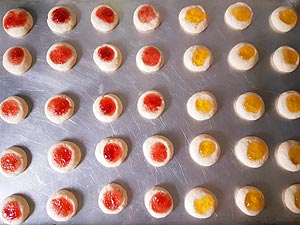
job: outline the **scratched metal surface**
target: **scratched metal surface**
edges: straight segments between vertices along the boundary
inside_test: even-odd
[[[50,224],[55,223],[46,214],[45,205],[49,196],[58,189],[67,188],[74,191],[79,200],[79,213],[67,224],[179,224],[254,224],[299,224],[300,218],[283,207],[280,197],[281,191],[287,186],[296,182],[300,182],[299,173],[286,172],[278,167],[274,158],[274,149],[281,142],[287,139],[300,139],[300,120],[290,121],[280,118],[275,111],[274,102],[279,93],[289,89],[300,89],[299,68],[296,72],[286,75],[280,75],[273,71],[269,63],[269,56],[278,46],[288,44],[299,50],[300,46],[299,38],[300,34],[299,23],[294,30],[286,34],[277,34],[270,29],[267,18],[275,7],[282,5],[295,5],[297,1],[247,1],[254,9],[254,19],[252,25],[244,31],[236,32],[229,29],[224,24],[223,15],[227,7],[233,0],[150,1],[161,13],[162,25],[150,34],[139,34],[133,26],[132,17],[135,8],[144,1],[133,0],[75,1],[26,1],[1,0],[0,5],[0,14],[2,18],[6,11],[15,7],[23,7],[32,13],[34,20],[34,29],[23,39],[12,39],[0,28],[0,59],[7,48],[16,45],[29,47],[34,59],[33,67],[22,77],[11,76],[0,64],[0,101],[11,95],[19,95],[25,98],[30,106],[30,113],[27,119],[18,125],[9,125],[0,120],[0,150],[15,145],[25,147],[30,157],[28,169],[20,176],[13,178],[0,177],[0,200],[11,194],[18,193],[25,195],[30,203],[32,213],[24,224]],[[235,142],[245,135],[256,135],[265,139],[270,149],[270,158],[261,169],[250,169],[243,166],[234,158],[233,149]],[[83,153],[82,161],[76,169],[69,174],[58,174],[51,170],[47,161],[48,147],[60,140],[71,140],[79,145]],[[206,187],[216,194],[218,201],[216,213],[210,218],[202,221],[190,217],[184,209],[184,194],[197,185]],[[98,163],[94,155],[95,146],[101,139],[110,136],[123,137],[129,145],[129,155],[124,164],[115,169],[105,168]],[[216,137],[222,148],[220,160],[213,167],[203,168],[194,163],[188,153],[189,142],[199,133],[208,133]],[[166,166],[156,169],[147,164],[142,153],[142,144],[145,139],[154,134],[164,134],[173,141],[175,148],[174,158]],[[113,181],[121,183],[129,192],[129,206],[119,215],[104,215],[97,206],[98,193],[105,184]],[[165,219],[152,219],[144,207],[143,198],[146,190],[155,185],[161,185],[170,190],[175,201],[174,211]],[[264,192],[266,199],[266,207],[260,215],[254,218],[250,218],[241,213],[234,203],[234,189],[248,184],[257,186]],[[199,90],[209,90],[217,96],[219,110],[210,121],[196,122],[187,115],[185,104],[191,95]],[[59,41],[67,41],[73,44],[77,50],[79,58],[75,67],[67,73],[56,72],[48,66],[45,60],[46,52],[50,45]],[[237,72],[229,68],[226,61],[227,54],[232,46],[241,41],[248,41],[257,46],[261,58],[255,68],[247,72]],[[262,118],[255,122],[242,121],[234,113],[232,104],[237,95],[247,91],[255,91],[262,96],[266,104],[266,112]],[[199,35],[193,36],[185,34],[179,26],[177,16],[182,7],[199,2],[206,10],[209,16],[209,28]],[[44,114],[44,104],[48,98],[58,93],[66,93],[74,99],[76,104],[76,113],[69,121],[57,126],[47,120]],[[99,95],[105,93],[115,93],[119,95],[124,105],[124,112],[118,120],[110,124],[103,124],[96,120],[92,111],[92,103]],[[54,35],[46,25],[47,14],[51,7],[61,4],[67,5],[76,12],[78,23],[74,30],[63,36]],[[107,42],[119,46],[123,55],[123,63],[120,69],[109,76],[99,71],[92,59],[92,53],[97,46]],[[136,107],[138,96],[148,89],[156,89],[162,92],[166,100],[166,111],[160,118],[152,121],[145,120],[138,113]],[[183,66],[182,57],[186,48],[194,44],[202,44],[210,48],[214,56],[213,66],[206,72],[199,74],[189,72]],[[162,50],[166,59],[165,66],[157,74],[148,75],[142,74],[135,65],[135,55],[139,48],[149,44],[154,44]],[[107,34],[97,33],[90,23],[90,14],[93,8],[101,3],[109,3],[120,15],[120,23],[116,29]]]

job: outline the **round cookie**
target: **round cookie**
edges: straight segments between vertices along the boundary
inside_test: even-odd
[[[203,46],[199,45],[195,45],[190,47],[185,51],[183,58],[183,60],[185,67],[189,70],[193,72],[199,72],[206,71],[211,65],[213,61],[212,53],[211,53],[209,49]]]
[[[7,98],[0,103],[0,118],[4,121],[11,124],[17,124],[24,120],[28,114],[28,106],[24,99],[18,96],[12,96]]]
[[[26,152],[22,149],[18,147],[10,147],[2,152],[0,158],[0,171],[4,176],[8,177],[17,176],[19,175],[26,169],[27,165],[27,156]]]
[[[296,26],[297,20],[297,15],[295,11],[292,8],[284,6],[280,6],[273,11],[269,18],[269,22],[272,29],[277,32],[284,33],[285,33],[291,30]]]
[[[276,110],[280,116],[282,116],[283,118],[290,119],[291,120],[300,118],[300,93],[296,91],[292,90],[290,90],[280,94],[276,101]]]
[[[4,16],[2,21],[3,27],[7,34],[15,38],[19,38],[24,36],[32,29],[33,25],[33,19],[30,13],[25,10],[20,8],[15,8],[17,9],[12,9],[7,12]]]
[[[16,225],[19,224],[23,223],[27,218],[28,217],[30,212],[30,208],[28,203],[25,198],[19,195],[13,195],[6,197],[0,204],[0,217],[2,221],[6,224]]]
[[[173,208],[173,200],[171,194],[164,188],[159,186],[155,186],[146,192],[144,200],[145,206],[151,216],[155,218],[163,218],[167,216],[172,212]]]
[[[125,141],[120,138],[106,138],[104,139],[103,139],[97,144],[95,152],[96,159],[104,166],[107,167],[116,167],[122,164],[126,158],[127,156],[128,151],[128,147]]]
[[[292,212],[298,214],[300,214],[300,184],[294,184],[286,188],[282,193],[282,201],[285,206]]]
[[[118,16],[114,9],[107,5],[100,5],[96,7],[95,7],[92,12],[91,15],[91,22],[94,28],[99,31],[102,32],[108,32],[112,30],[117,26],[119,21]]]
[[[32,58],[31,54],[27,48],[19,46],[15,46],[8,49],[6,51],[3,56],[3,65],[6,70],[10,73],[16,75],[21,75],[24,73],[31,67],[32,63]]]
[[[221,152],[221,150],[219,144],[216,139],[211,136],[207,134],[202,134],[197,136],[191,141],[191,142],[189,146],[189,152],[192,159],[197,163],[202,166],[211,166],[217,162],[220,156]]]
[[[203,7],[199,5],[192,5],[186,7],[181,10],[178,17],[180,25],[184,31],[190,34],[198,34],[205,30],[208,26],[207,21],[207,15]]]
[[[227,59],[230,66],[235,69],[238,70],[244,71],[249,70],[255,66],[259,58],[258,52],[254,45],[253,45],[249,43],[241,42],[234,46],[230,51]]]
[[[147,119],[154,119],[158,117],[163,113],[165,109],[165,105],[164,98],[160,92],[153,90],[151,90],[144,93],[140,96],[138,100],[137,107],[139,114],[143,117]]]
[[[236,2],[228,7],[226,11],[225,10],[224,19],[225,23],[231,28],[235,30],[242,30],[247,28],[252,22],[253,12],[250,6],[243,2]]]
[[[293,140],[289,140],[280,144],[275,153],[275,157],[278,164],[280,166],[287,171],[296,172],[300,170],[300,142],[298,141]]]
[[[68,43],[64,42],[59,42],[52,45],[47,52],[46,60],[49,65],[54,69],[58,71],[64,72],[69,70],[75,65],[77,58],[77,53],[74,47]]]
[[[50,218],[58,222],[68,221],[77,213],[78,207],[78,201],[75,195],[71,192],[63,189],[58,191],[51,195],[47,202],[46,207],[47,213]]]
[[[277,71],[281,73],[288,73],[292,72],[296,70],[299,64],[299,53],[294,49],[288,46],[283,46],[281,47],[280,47],[272,54],[271,59],[271,64],[273,68]]]
[[[214,194],[207,189],[202,187],[196,187],[189,191],[185,197],[184,204],[186,211],[192,216],[196,218],[203,219],[211,217],[215,211],[215,210],[217,206],[217,200]]]
[[[246,92],[238,97],[234,104],[234,109],[237,115],[242,119],[252,121],[259,120],[257,119],[261,118],[265,111],[265,107],[263,99],[257,94],[253,92]]]
[[[117,95],[111,94],[105,94],[107,95],[102,95],[98,97],[95,101],[93,105],[93,112],[95,116],[99,121],[107,123],[115,121],[122,113],[123,108],[122,103],[120,99]]]
[[[101,210],[106,214],[117,214],[121,212],[127,205],[128,199],[127,195],[127,191],[120,185],[116,183],[111,183],[109,184],[108,184],[100,191],[98,200],[98,204]]]
[[[141,32],[146,32],[154,30],[154,29],[160,25],[160,16],[158,11],[151,5],[147,4],[143,4],[143,5],[138,6],[134,12],[133,17],[133,22],[137,30]]]
[[[209,119],[213,117],[217,111],[217,102],[215,96],[211,93],[207,91],[203,91],[196,93],[190,97],[187,103],[187,110],[189,115],[194,119],[198,121],[201,121]]]
[[[144,46],[137,52],[136,59],[136,63],[139,70],[143,72],[148,73],[156,72],[160,70],[164,63],[164,57],[162,53],[157,47],[153,46]]]
[[[174,148],[172,142],[167,138],[161,135],[155,135],[146,139],[143,145],[143,152],[146,159],[152,166],[156,167],[160,167],[166,165],[170,160],[173,156],[174,152]]]
[[[63,34],[73,29],[76,24],[76,16],[68,7],[62,6],[55,6],[49,11],[48,16],[47,23],[49,28],[55,33],[59,34]]]
[[[109,72],[117,70],[120,66],[122,62],[122,55],[120,51],[116,46],[108,44],[104,44],[96,48],[93,54],[93,60],[102,71]]]
[[[264,165],[268,158],[269,154],[268,146],[266,144],[263,140],[257,137],[253,136],[246,136],[239,140],[234,149],[234,153],[237,159],[244,165],[251,168],[258,168]]]
[[[48,99],[45,105],[45,114],[48,119],[52,122],[58,124],[62,123],[72,117],[74,112],[74,102],[69,96],[62,94],[58,94]]]
[[[48,162],[51,168],[55,171],[59,173],[68,173],[72,171],[79,163],[81,159],[81,151],[80,149],[75,143],[67,141],[61,141],[51,146],[48,152]]]

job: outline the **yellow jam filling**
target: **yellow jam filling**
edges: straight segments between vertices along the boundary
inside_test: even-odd
[[[214,198],[210,195],[207,195],[201,198],[197,199],[194,200],[194,207],[197,213],[203,215],[204,215],[215,206],[215,202]]]
[[[214,142],[205,140],[201,142],[199,147],[199,151],[203,158],[204,156],[205,158],[210,156],[214,153],[216,146]]]
[[[249,143],[247,151],[247,155],[248,159],[253,161],[260,160],[265,156],[267,152],[267,148],[266,146],[263,142],[259,141],[251,141],[253,142]]]
[[[252,94],[247,96],[246,95],[243,105],[244,109],[248,112],[255,113],[259,112],[261,109],[263,104],[261,100],[257,95]]]
[[[198,47],[197,47],[193,53],[192,59],[192,63],[197,66],[203,66],[209,56],[210,56],[210,52],[206,49]]]
[[[212,110],[213,106],[211,102],[208,100],[199,98],[199,99],[196,100],[195,106],[197,111],[204,113],[208,113]]]
[[[206,19],[206,13],[204,11],[197,7],[193,7],[193,8],[188,9],[186,13],[185,20],[186,20],[192,23],[198,24],[202,22],[202,21]]]
[[[238,53],[240,57],[244,60],[248,60],[254,56],[255,52],[255,50],[253,46],[247,44],[247,45],[244,46],[240,48]]]
[[[287,107],[289,111],[293,113],[300,112],[300,95],[298,94],[291,94],[293,95],[289,95],[286,100]]]
[[[293,164],[298,165],[300,162],[300,146],[294,145],[293,145],[290,149],[288,154],[290,159],[291,160]]]
[[[231,11],[231,13],[238,21],[245,22],[249,21],[251,18],[251,14],[252,14],[250,9],[248,7],[242,6],[236,6],[238,7],[234,7]]]
[[[287,64],[295,65],[297,63],[298,59],[298,55],[296,51],[292,49],[287,48],[283,48],[283,54],[284,62]]]
[[[284,9],[286,10],[281,10],[279,13],[279,17],[282,22],[286,24],[291,25],[295,24],[297,19],[297,16],[294,10],[290,9]]]
[[[255,190],[253,191],[249,191],[251,192],[247,193],[245,200],[245,205],[247,208],[248,209],[254,211],[259,211],[263,209],[264,205],[264,198],[261,192]]]
[[[296,191],[295,195],[294,193],[294,198],[295,204],[298,209],[300,209],[300,191]]]

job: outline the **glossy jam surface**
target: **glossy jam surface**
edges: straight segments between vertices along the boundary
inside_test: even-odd
[[[101,20],[105,22],[110,24],[114,22],[115,18],[115,16],[113,10],[111,8],[104,6],[103,6],[98,9],[97,8],[96,15],[100,20]]]
[[[299,165],[300,163],[300,146],[298,145],[292,145],[290,149],[288,155],[290,159],[294,165]]]
[[[2,211],[2,213],[3,217],[7,219],[12,221],[15,220],[19,219],[22,215],[22,213],[18,202],[16,201],[9,201],[4,207]]]
[[[66,23],[70,21],[70,13],[66,8],[62,7],[55,9],[52,13],[52,21],[59,24]]]
[[[64,197],[60,197],[58,198],[52,199],[52,201],[51,201],[54,211],[59,215],[65,217],[70,216],[73,212],[74,210],[73,205],[69,200]]]
[[[100,100],[99,105],[99,107],[102,113],[106,116],[112,116],[116,111],[116,104],[114,100],[110,97],[104,97]]]
[[[107,191],[104,195],[103,199],[103,203],[106,208],[113,211],[118,209],[121,205],[123,201],[123,194],[121,190],[117,189],[114,189]]]
[[[153,66],[157,65],[160,61],[161,60],[161,56],[160,51],[156,48],[151,46],[146,48],[145,49],[142,54],[142,60],[145,65],[149,66]]]
[[[147,111],[151,112],[155,112],[161,108],[163,104],[162,98],[157,94],[153,93],[146,95],[143,102]]]
[[[243,106],[246,111],[251,113],[255,113],[259,112],[262,108],[263,104],[261,99],[256,95],[252,94],[246,96],[244,102],[243,101]]]
[[[158,142],[154,143],[151,147],[151,158],[155,161],[161,163],[165,161],[167,157],[167,150],[166,146],[162,143],[161,142]]]
[[[211,54],[209,50],[205,49],[206,48],[197,47],[195,51],[193,53],[192,59],[192,63],[196,66],[203,66],[207,60],[207,59],[210,55]]]
[[[50,112],[57,116],[61,116],[66,114],[70,110],[71,106],[70,102],[64,97],[56,97],[52,99],[51,99],[47,107]]]
[[[246,195],[245,200],[245,205],[247,208],[248,209],[254,211],[259,211],[263,209],[264,205],[264,198],[261,192],[254,190],[253,191],[249,191]]]
[[[15,48],[10,49],[8,53],[8,59],[11,64],[16,65],[17,65],[21,64],[24,59],[25,55],[24,50],[22,48],[18,47],[13,47]]]
[[[104,158],[109,162],[114,163],[118,161],[122,156],[123,152],[121,146],[115,143],[107,143],[104,148],[103,155],[104,153]]]
[[[286,24],[290,25],[294,25],[296,23],[297,19],[297,15],[294,10],[290,9],[284,9],[286,10],[282,10],[279,12],[279,16],[280,20]]]
[[[237,20],[243,22],[249,22],[247,21],[251,20],[252,14],[251,10],[247,7],[245,6],[236,6],[238,7],[234,7],[231,11],[231,13],[236,19]]]
[[[26,23],[28,18],[26,12],[20,11],[22,12],[17,12],[13,10],[6,15],[4,19],[3,24],[6,30],[7,29],[18,27],[24,26]]]
[[[140,22],[144,23],[148,23],[152,21],[152,20],[156,18],[156,14],[153,8],[154,7],[152,7],[148,5],[145,5],[147,6],[143,6],[139,11],[138,14],[138,18],[140,21]]]
[[[17,170],[21,165],[21,161],[20,157],[13,153],[6,153],[8,154],[4,154],[1,158],[1,165],[2,169],[6,171],[13,172]]]
[[[56,46],[50,53],[50,57],[51,61],[55,64],[65,64],[71,58],[73,54],[71,49],[69,47],[65,46]]]
[[[189,21],[187,22],[198,24],[202,22],[202,21],[206,19],[206,14],[203,10],[198,7],[193,7],[189,9],[188,9],[185,16],[185,20]]]
[[[210,195],[207,195],[201,198],[197,199],[194,200],[194,208],[198,214],[205,215],[208,211],[212,210],[215,206],[215,202],[214,198]]]
[[[53,158],[56,163],[59,167],[66,167],[70,162],[72,158],[72,150],[67,147],[63,145],[59,145],[53,152]]]
[[[293,94],[289,95],[286,99],[286,102],[288,110],[293,113],[297,113],[300,112],[300,94]]]
[[[212,101],[210,101],[206,99],[198,98],[195,103],[196,110],[199,112],[204,113],[208,113],[212,110],[213,106],[211,102]]]
[[[169,194],[163,192],[159,192],[155,194],[152,197],[150,202],[152,210],[157,213],[166,213],[171,209],[172,205],[172,200]]]
[[[20,111],[20,107],[18,103],[14,100],[8,100],[4,101],[1,105],[1,108],[2,114],[6,116],[7,117],[12,117],[17,116]]]
[[[284,62],[287,64],[296,65],[297,61],[298,63],[299,58],[298,54],[295,50],[288,48],[283,48],[282,50]]]
[[[199,147],[199,151],[202,157],[206,158],[210,156],[215,152],[216,146],[214,142],[209,140],[205,140],[201,142]]]
[[[255,50],[253,46],[249,45],[245,45],[240,48],[238,53],[241,58],[241,59],[245,60],[249,60],[250,59],[254,56],[255,52]]]
[[[253,141],[249,143],[247,150],[247,156],[249,160],[254,161],[263,159],[267,153],[267,151],[268,151],[266,146],[263,142],[259,141]]]
[[[114,58],[115,57],[115,53],[113,49],[107,46],[105,46],[98,49],[98,55],[100,59],[106,62],[111,62]]]

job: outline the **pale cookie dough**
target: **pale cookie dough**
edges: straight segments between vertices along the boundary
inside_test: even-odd
[[[93,55],[93,60],[102,71],[109,72],[114,71],[118,69],[122,63],[122,55],[120,50],[116,46],[108,44],[103,44],[95,49]]]
[[[55,6],[49,11],[48,16],[47,23],[50,29],[55,33],[59,34],[63,34],[73,29],[76,24],[76,16],[72,10],[70,10],[70,8],[63,6]]]
[[[235,30],[242,30],[247,28],[252,22],[253,12],[250,6],[245,3],[241,2],[236,2],[228,7],[224,15],[224,20],[227,25],[231,28]]]
[[[68,173],[72,171],[79,163],[81,159],[81,151],[80,149],[75,143],[67,141],[61,141],[51,146],[48,152],[48,162],[51,168],[55,171],[59,173]]]
[[[93,105],[93,112],[95,116],[99,121],[107,123],[115,121],[122,113],[123,108],[122,103],[120,99],[117,95],[113,94],[106,94],[98,97],[95,101]]]
[[[286,188],[282,193],[282,201],[285,206],[292,212],[298,214],[300,214],[300,184],[294,184]]]
[[[140,96],[138,100],[137,107],[139,114],[143,117],[147,119],[154,119],[158,117],[163,113],[165,109],[165,105],[164,98],[160,92],[153,90],[151,90],[144,93]]]
[[[0,157],[1,164],[0,171],[4,176],[8,177],[17,176],[19,175],[26,169],[27,165],[27,156],[26,152],[22,149],[18,147],[11,147],[3,151]]]
[[[24,120],[28,114],[28,106],[24,99],[20,97],[16,96],[11,96],[4,100],[0,103],[0,118],[6,122],[9,123],[13,124],[17,124]]]
[[[200,72],[205,71],[212,65],[213,59],[212,54],[209,49],[204,46],[199,45],[195,45],[190,47],[185,51],[183,58],[183,62],[186,68],[191,71],[194,72]]]
[[[21,75],[24,73],[31,67],[32,63],[32,56],[30,52],[27,48],[19,46],[15,46],[8,49],[6,51],[3,56],[3,65],[6,70],[12,74],[17,75]]]
[[[116,167],[122,164],[126,158],[127,156],[128,151],[128,147],[126,143],[123,139],[119,138],[107,138],[103,139],[97,144],[95,152],[96,159],[104,166],[107,167]]]
[[[280,94],[276,101],[276,109],[279,115],[283,117],[284,118],[289,119],[291,120],[300,118],[300,93],[296,91],[292,90],[290,90]]]
[[[144,4],[137,7],[133,15],[133,21],[135,26],[138,31],[143,32],[151,31],[153,30],[160,25],[160,17],[159,13],[153,6],[148,4]]]
[[[217,102],[215,96],[211,93],[207,91],[203,91],[196,93],[190,97],[187,103],[187,110],[189,115],[194,119],[198,121],[201,121],[209,119],[213,117],[217,111]]]
[[[205,30],[206,29],[208,25],[207,20],[207,15],[203,7],[199,5],[193,5],[185,7],[181,10],[178,17],[180,25],[185,32],[192,34],[198,34]]]
[[[75,195],[71,192],[63,189],[58,191],[51,195],[51,196],[48,200],[46,206],[47,213],[50,218],[58,222],[68,221],[77,213],[78,207],[78,201]],[[61,210],[65,212],[62,213],[57,210]],[[62,199],[64,203],[62,205]],[[66,211],[70,209],[70,212]]]
[[[215,138],[207,134],[203,134],[196,136],[191,142],[189,146],[189,152],[192,159],[197,163],[202,166],[211,166],[217,162],[220,156],[221,152],[221,150],[219,144]]]
[[[271,56],[271,64],[275,70],[281,73],[288,73],[292,72],[297,69],[297,68],[299,64],[299,53],[294,49],[288,46],[280,46]]]
[[[25,10],[20,8],[15,8],[17,9],[12,9],[7,12],[4,16],[2,21],[3,27],[7,34],[9,34],[11,37],[18,38],[25,36],[32,28],[33,26],[33,19],[30,13]]]
[[[295,172],[299,171],[300,169],[300,142],[298,141],[293,140],[289,140],[280,144],[275,153],[275,157],[278,164],[284,169],[288,171]]]
[[[153,46],[144,46],[137,52],[136,59],[136,63],[139,70],[146,73],[150,73],[159,71],[164,64],[164,57],[162,53],[157,47]]]
[[[278,32],[283,33],[287,32],[291,30],[296,26],[297,22],[297,16],[296,12],[292,8],[284,6],[280,6],[273,11],[269,18],[269,22],[272,29]]]
[[[112,30],[117,26],[119,21],[118,16],[114,9],[107,5],[100,5],[96,7],[95,7],[92,12],[91,15],[91,22],[94,28],[99,31],[102,32],[108,32]]]

